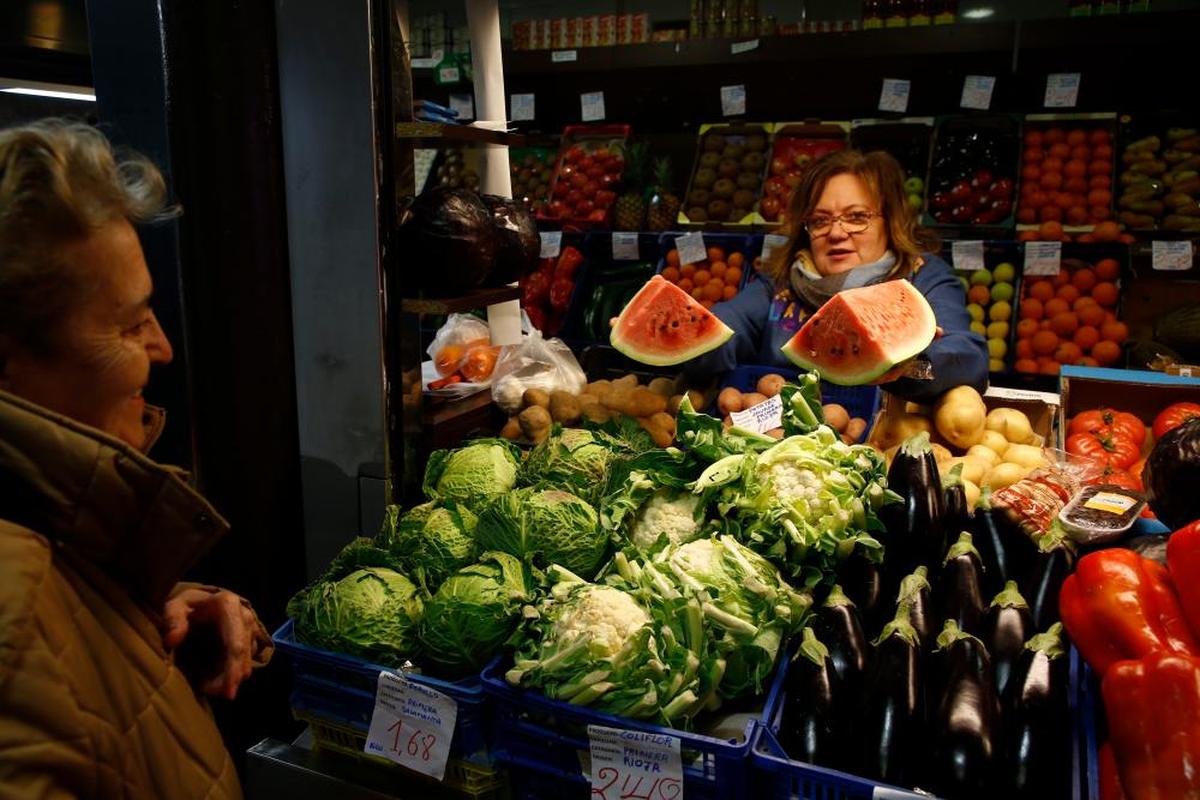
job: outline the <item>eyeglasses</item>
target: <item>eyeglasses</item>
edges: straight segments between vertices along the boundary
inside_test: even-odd
[[[884,216],[880,213],[863,211],[855,211],[836,216],[819,215],[811,217],[805,221],[804,226],[811,237],[823,236],[828,234],[835,223],[840,223],[844,231],[849,234],[856,234],[865,231],[869,226],[873,218]]]

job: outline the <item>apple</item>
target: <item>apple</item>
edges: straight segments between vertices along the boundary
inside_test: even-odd
[[[793,163],[795,167],[803,169],[807,167],[812,162],[813,158],[811,154],[803,152],[796,154],[793,158]]]
[[[608,207],[614,202],[617,196],[615,192],[608,190],[602,189],[597,191],[595,197],[595,202],[598,207]]]
[[[932,208],[936,211],[947,211],[955,204],[948,192],[935,192],[931,198],[930,203]]]
[[[598,165],[594,165],[585,169],[585,173],[589,179],[597,180],[606,173],[603,167]]]
[[[969,206],[960,204],[956,206],[951,210],[950,215],[952,221],[961,224],[969,221],[973,212]]]
[[[949,192],[949,196],[951,203],[960,205],[966,202],[972,196],[972,187],[967,181],[959,181],[953,185]]]
[[[760,210],[765,219],[772,221],[776,220],[780,213],[782,206],[781,200],[774,196],[767,196],[762,199],[760,203]]]
[[[595,208],[595,203],[589,199],[583,199],[575,204],[574,208],[576,216],[585,216],[591,213]]]
[[[994,198],[999,199],[1007,199],[1012,197],[1014,193],[1014,182],[1010,179],[1006,178],[1002,178],[993,182],[989,190],[989,194]]]
[[[599,178],[599,184],[603,187],[608,188],[613,186],[620,181],[620,176],[608,173],[606,173]]]
[[[573,207],[578,205],[584,198],[583,193],[577,189],[572,189],[565,197],[566,204]]]
[[[914,211],[918,211],[922,210],[924,204],[922,198],[919,194],[907,194],[907,201],[909,205]]]
[[[783,195],[788,190],[785,183],[780,177],[771,177],[766,180],[764,187],[766,195]]]
[[[978,191],[987,191],[991,186],[994,179],[992,174],[989,170],[983,169],[976,171],[971,182],[971,187]]]
[[[905,193],[912,195],[921,195],[924,189],[924,181],[919,177],[914,176],[908,178],[904,184]]]
[[[791,168],[791,164],[785,159],[781,157],[774,157],[771,162],[771,166],[770,173],[775,176],[783,175]]]

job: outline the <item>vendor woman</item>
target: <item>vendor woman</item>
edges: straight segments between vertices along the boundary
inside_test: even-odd
[[[957,385],[969,385],[982,392],[988,378],[988,353],[984,337],[971,331],[964,288],[948,264],[930,251],[936,247],[936,239],[918,224],[917,214],[908,203],[903,186],[904,174],[895,159],[886,153],[843,150],[821,159],[809,169],[796,189],[788,209],[787,242],[734,299],[717,304],[712,311],[736,333],[724,346],[687,364],[687,373],[700,376],[729,370],[740,364],[791,366],[780,349],[810,316],[838,291],[898,279],[909,279],[928,301],[935,314],[940,334],[919,357],[932,367],[923,375],[885,376],[887,391],[915,401],[926,401]]]

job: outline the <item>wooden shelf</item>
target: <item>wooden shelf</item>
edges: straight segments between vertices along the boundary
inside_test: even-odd
[[[527,138],[524,134],[517,134],[466,125],[455,125],[425,122],[405,122],[395,124],[395,136],[420,147],[434,147],[450,143],[482,145],[490,144],[514,147],[525,146]]]
[[[420,314],[446,314],[463,312],[483,308],[492,305],[519,299],[521,295],[520,287],[500,287],[480,289],[462,296],[442,298],[433,297],[421,298],[401,298],[401,311],[405,313]]]

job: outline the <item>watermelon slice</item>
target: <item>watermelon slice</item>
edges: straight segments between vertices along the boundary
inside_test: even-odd
[[[610,334],[610,341],[613,347],[635,361],[654,366],[671,366],[693,359],[720,346],[733,336],[734,331],[683,290],[661,277],[656,275],[641,289],[621,312]]]
[[[901,279],[839,292],[813,315],[782,349],[790,361],[802,368],[818,370],[823,378],[838,385],[861,385],[877,379],[897,365],[923,352],[937,335],[935,314],[924,296],[907,280]]]

